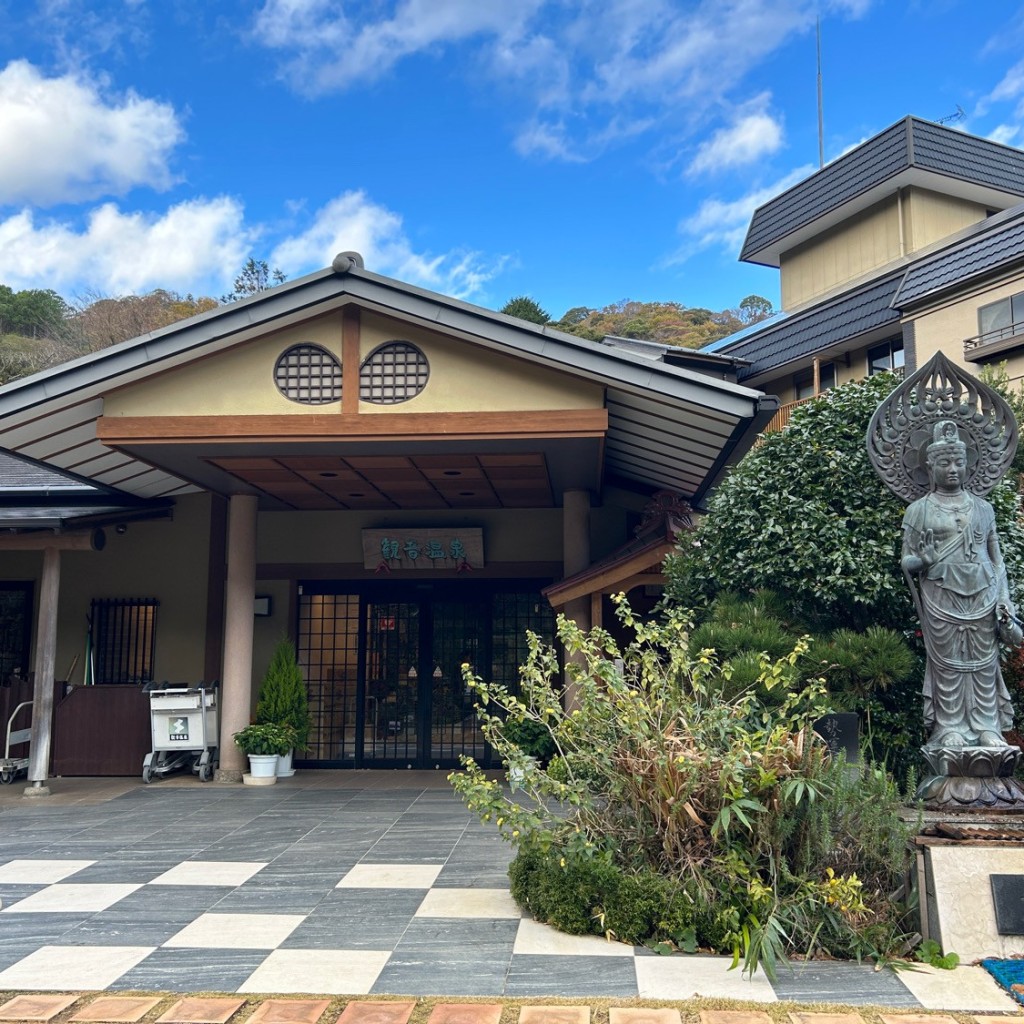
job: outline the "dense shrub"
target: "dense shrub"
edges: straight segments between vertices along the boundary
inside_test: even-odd
[[[514,799],[470,759],[451,781],[469,805],[520,849],[511,872],[514,896],[540,919],[572,932],[608,933],[631,942],[670,942],[731,953],[751,971],[760,963],[770,975],[786,953],[883,956],[897,944],[903,909],[888,896],[902,882],[907,831],[898,814],[899,797],[883,773],[852,774],[841,761],[831,760],[810,726],[827,709],[822,681],[800,678],[808,643],[799,639],[781,660],[761,655],[757,687],[727,696],[723,681],[732,668],[706,651],[693,654],[684,616],[670,612],[660,622],[637,622],[623,605],[620,616],[635,639],[622,651],[602,629],[583,633],[571,622],[559,619],[559,640],[573,657],[568,665],[578,703],[564,711],[554,693],[559,663],[554,651],[532,636],[518,698],[499,686],[472,679],[487,739],[522,779]],[[508,739],[509,725],[528,721],[545,728],[558,755],[544,768]],[[758,699],[758,690],[772,694],[774,707]],[[863,852],[866,843],[878,843],[879,854]]]

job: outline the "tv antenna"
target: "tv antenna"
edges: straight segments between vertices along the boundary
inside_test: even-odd
[[[955,112],[944,117],[938,119],[936,123],[943,125],[957,124],[965,120],[967,115],[961,105],[957,104]]]

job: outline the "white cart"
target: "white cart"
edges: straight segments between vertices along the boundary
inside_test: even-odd
[[[7,723],[4,754],[0,761],[0,784],[9,784],[13,783],[17,774],[23,771],[27,772],[29,761],[28,757],[11,758],[11,747],[30,741],[31,729],[25,728],[17,730],[13,730],[13,723],[21,710],[32,705],[31,700],[17,705]]]
[[[195,687],[166,688],[150,692],[152,750],[144,759],[142,778],[147,783],[170,772],[188,766],[204,783],[212,778],[217,759],[218,715],[215,688]]]

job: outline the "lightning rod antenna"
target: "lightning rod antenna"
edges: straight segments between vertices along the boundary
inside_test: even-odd
[[[817,98],[818,130],[819,168],[824,167],[823,126],[823,105],[822,92],[821,47],[820,14],[816,19],[817,76]]]

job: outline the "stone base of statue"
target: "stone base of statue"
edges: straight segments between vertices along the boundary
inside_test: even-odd
[[[1024,812],[1024,785],[1012,776],[1023,753],[1018,747],[1008,746],[996,747],[923,747],[923,753],[932,773],[923,779],[916,792],[916,799],[924,803],[925,809],[949,812],[968,812],[981,810]]]

